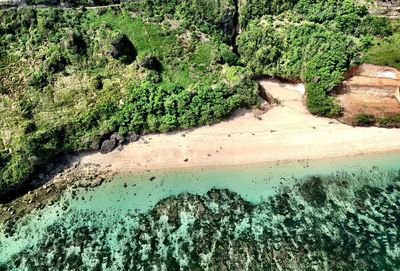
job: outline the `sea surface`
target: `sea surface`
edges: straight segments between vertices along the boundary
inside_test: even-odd
[[[120,175],[96,188],[68,189],[57,203],[31,213],[12,225],[0,225],[0,270],[220,270],[400,270],[400,152],[353,157],[308,161],[291,161],[243,166],[160,171]]]

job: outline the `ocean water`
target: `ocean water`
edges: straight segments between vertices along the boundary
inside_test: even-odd
[[[311,161],[295,161],[232,167],[204,168],[162,171],[120,175],[96,188],[67,190],[58,203],[26,216],[13,225],[0,225],[0,270],[275,270],[390,270],[400,270],[400,152]]]

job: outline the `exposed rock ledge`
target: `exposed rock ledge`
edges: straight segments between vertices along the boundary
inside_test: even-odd
[[[63,169],[53,176],[49,177],[49,181],[35,190],[31,191],[9,203],[0,204],[0,224],[5,221],[11,220],[11,222],[37,208],[42,208],[46,205],[53,205],[67,188],[75,189],[78,188],[90,189],[100,185],[104,182],[111,179],[113,175],[109,169],[93,163],[81,163],[78,161]]]

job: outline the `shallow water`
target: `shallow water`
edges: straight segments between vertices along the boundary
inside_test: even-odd
[[[322,174],[326,175],[343,171],[350,173],[378,168],[383,170],[400,169],[400,153],[388,153],[365,156],[329,159],[310,161],[305,160],[280,162],[244,166],[207,168],[147,172],[133,175],[121,175],[114,178],[112,182],[106,183],[95,189],[78,193],[78,199],[70,202],[72,208],[82,210],[105,211],[120,211],[137,210],[141,212],[147,211],[162,199],[185,192],[196,194],[203,194],[213,188],[228,189],[239,194],[243,199],[256,203],[274,194],[277,188],[283,184],[289,185],[294,179],[300,179],[307,176]],[[84,201],[79,197],[84,196]]]
[[[353,157],[312,161],[296,161],[233,167],[205,168],[186,170],[154,171],[140,174],[120,175],[96,188],[67,191],[57,204],[38,210],[22,219],[14,226],[0,232],[0,262],[8,265],[5,270],[31,270],[34,266],[36,270],[73,270],[78,266],[86,266],[90,270],[145,270],[176,270],[171,267],[187,270],[215,270],[209,266],[205,268],[206,262],[215,266],[210,258],[218,257],[214,252],[205,253],[198,261],[203,265],[199,265],[182,251],[178,254],[184,243],[197,237],[193,233],[209,230],[210,225],[197,225],[198,213],[196,202],[201,202],[210,213],[216,213],[227,210],[216,222],[221,229],[227,226],[225,220],[237,223],[234,229],[226,229],[228,235],[239,236],[247,229],[251,229],[254,238],[246,239],[247,244],[258,248],[259,232],[269,231],[262,227],[278,227],[280,219],[290,214],[269,217],[265,210],[274,209],[270,203],[271,199],[279,200],[282,194],[287,194],[307,207],[316,208],[313,204],[300,199],[296,189],[306,177],[316,175],[329,176],[329,180],[323,183],[325,192],[331,200],[338,200],[338,196],[371,184],[384,187],[392,182],[393,174],[400,169],[400,153],[396,152],[357,157]],[[206,193],[212,189],[227,189],[235,194],[218,196],[218,201]],[[129,265],[126,260],[128,254],[120,250],[128,243],[136,254],[129,255],[139,263]],[[169,206],[173,201],[179,213],[178,218],[170,221],[171,210],[164,210],[164,205]],[[144,230],[146,240],[154,240],[151,244],[161,242],[157,247],[134,245],[140,242]],[[340,192],[341,186],[330,186],[331,179],[343,182],[344,178],[349,187]],[[346,196],[342,203],[334,203],[345,210],[353,201]],[[248,256],[249,265],[235,270],[255,270],[250,268],[254,258]],[[394,252],[397,248],[391,248],[392,258],[400,261],[400,252]],[[330,263],[327,259],[316,261],[315,266],[325,266]],[[313,219],[313,212],[305,212],[305,219]],[[333,210],[328,208],[316,210],[327,214]],[[264,206],[263,210],[255,212],[248,209]],[[200,198],[189,195],[177,196],[183,192],[204,197]],[[192,248],[192,252],[197,248],[193,243],[184,245]],[[400,238],[398,229],[394,228],[396,238]],[[280,269],[276,266],[263,266],[263,268]],[[92,233],[99,238],[94,244]],[[313,257],[320,254],[307,251]],[[171,259],[175,261],[165,263],[165,259]],[[77,231],[85,227],[84,233]],[[291,264],[299,268],[298,262]],[[166,244],[159,240],[169,240]],[[157,255],[153,255],[152,250],[157,251]],[[391,195],[385,195],[392,201]],[[107,262],[102,260],[110,256]],[[155,227],[160,222],[161,228]],[[95,246],[102,246],[98,251]],[[160,212],[166,215],[157,216]],[[274,218],[278,224],[273,224]],[[167,198],[171,200],[161,201]],[[173,231],[169,227],[175,227]]]

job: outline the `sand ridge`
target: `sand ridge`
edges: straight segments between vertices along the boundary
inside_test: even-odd
[[[348,126],[332,119],[315,117],[308,113],[302,101],[302,85],[294,85],[284,84],[274,80],[263,80],[258,83],[274,97],[280,101],[280,105],[275,106],[257,119],[250,110],[241,110],[229,119],[218,124],[169,134],[153,134],[144,136],[137,142],[129,144],[121,151],[116,150],[105,155],[99,153],[81,154],[82,163],[94,163],[106,166],[116,172],[129,172],[159,169],[170,169],[228,165],[241,165],[288,160],[309,159],[317,159],[358,155],[377,152],[400,150],[400,129],[388,129],[373,127],[366,128]]]

